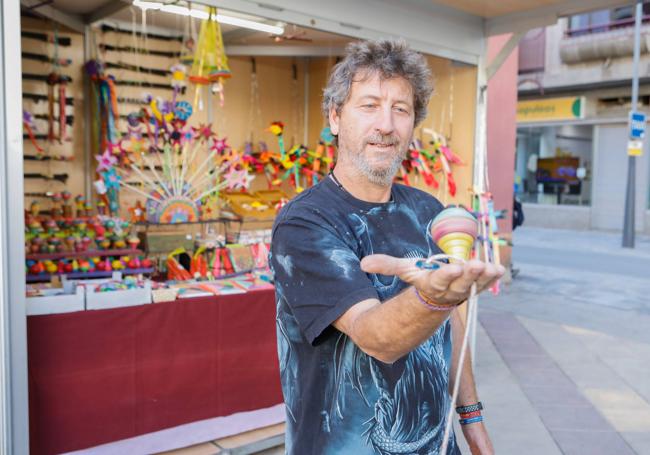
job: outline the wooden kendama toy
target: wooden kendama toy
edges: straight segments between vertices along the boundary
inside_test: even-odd
[[[469,260],[474,242],[478,233],[478,222],[474,215],[462,207],[456,206],[449,206],[438,214],[434,219],[431,226],[431,234],[433,239],[446,255],[448,255],[451,262],[461,262]]]

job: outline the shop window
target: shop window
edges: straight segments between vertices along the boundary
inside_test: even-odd
[[[633,5],[604,10],[600,10],[582,14],[574,15],[569,18],[569,26],[565,34],[572,37],[597,33],[604,32],[615,29],[629,27],[634,25],[634,15],[635,7]],[[650,1],[645,1],[642,7],[643,22],[650,22]]]
[[[590,179],[590,172],[592,160],[592,126],[561,126],[557,127],[518,128],[515,171],[515,192],[523,202],[568,205],[590,205],[591,186]]]
[[[631,96],[617,96],[619,97],[598,98],[598,109],[601,110],[613,108],[623,108],[629,110],[631,107]],[[650,95],[639,95],[637,102],[640,108],[644,109],[650,106]]]
[[[538,28],[530,31],[521,39],[519,46],[519,57],[518,61],[519,65],[519,74],[541,71],[543,71],[545,67],[545,60],[546,28]]]

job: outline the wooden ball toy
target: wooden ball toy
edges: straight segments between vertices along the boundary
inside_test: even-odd
[[[53,262],[50,260],[46,260],[44,263],[45,271],[50,274],[52,274],[57,273],[58,269],[57,265]]]
[[[140,243],[140,239],[138,237],[134,236],[130,237],[129,236],[128,243],[131,249],[136,249]]]

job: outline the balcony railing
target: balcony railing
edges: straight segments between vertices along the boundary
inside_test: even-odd
[[[585,27],[567,29],[565,32],[565,36],[572,37],[590,34],[605,32],[617,29],[629,27],[634,25],[635,19],[633,16],[625,19],[592,25]],[[642,23],[650,23],[650,15],[642,15]]]

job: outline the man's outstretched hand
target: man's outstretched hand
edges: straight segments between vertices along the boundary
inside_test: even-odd
[[[505,267],[476,260],[470,260],[463,264],[442,264],[440,268],[436,270],[421,269],[415,265],[418,259],[398,258],[381,254],[376,254],[362,258],[361,267],[364,272],[391,276],[395,275],[404,281],[412,285],[425,297],[441,305],[452,305],[460,303],[469,297],[472,284],[476,283],[478,292],[488,288],[505,273]]]

